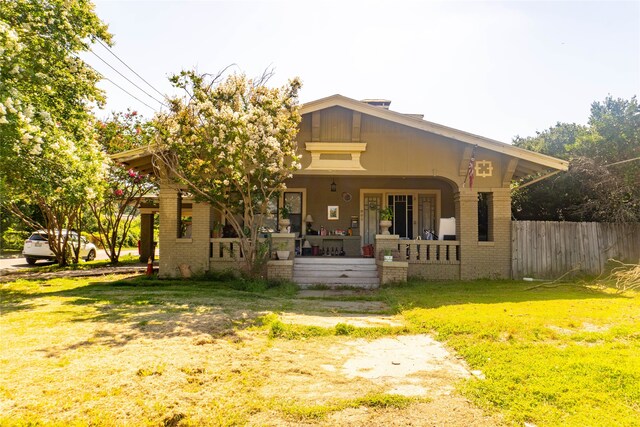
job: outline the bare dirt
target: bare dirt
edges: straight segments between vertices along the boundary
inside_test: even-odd
[[[466,365],[441,344],[427,335],[408,335],[370,340],[341,336],[320,337],[292,340],[268,339],[266,331],[244,327],[265,311],[245,310],[239,300],[224,301],[195,310],[177,305],[124,307],[103,303],[91,306],[89,310],[68,300],[42,298],[30,308],[28,330],[22,333],[13,329],[19,325],[6,318],[0,355],[4,367],[0,376],[0,414],[15,420],[43,420],[60,423],[97,423],[108,425],[189,425],[346,426],[496,426],[501,420],[484,413],[456,392],[456,384],[471,377]],[[402,325],[402,318],[376,313],[387,307],[365,301],[342,302],[340,310],[354,309],[355,313],[343,312],[319,313],[302,309],[282,314],[283,321],[309,325],[352,324],[356,326]],[[296,415],[294,408],[311,408],[374,394],[384,393],[423,398],[405,408],[363,406],[327,412],[317,417]],[[331,307],[337,300],[310,300],[301,298],[290,301],[294,307],[311,307],[320,311]],[[60,313],[67,313],[64,321],[60,321]]]

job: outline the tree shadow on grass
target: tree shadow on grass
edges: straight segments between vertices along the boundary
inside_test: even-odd
[[[287,312],[333,317],[337,315],[334,304],[322,304],[322,299],[295,299],[290,289],[284,288],[263,289],[259,292],[249,292],[237,289],[243,287],[233,283],[199,280],[160,280],[137,277],[113,282],[93,282],[63,290],[51,291],[46,282],[40,283],[40,289],[33,287],[28,291],[1,288],[2,314],[35,309],[46,303],[37,301],[42,298],[61,298],[62,306],[74,309],[65,311],[65,322],[93,322],[98,324],[91,337],[66,346],[41,350],[52,356],[60,355],[63,351],[96,345],[119,347],[139,339],[157,340],[190,337],[195,345],[209,344],[218,339],[242,340],[242,331],[259,323],[259,317],[268,312]],[[513,303],[539,301],[627,298],[624,296],[581,288],[561,288],[525,290],[531,283],[508,281],[446,282],[411,282],[402,285],[386,287],[374,294],[368,293],[361,297],[368,301],[376,300],[385,302],[397,312],[407,308],[435,308],[448,305]],[[323,299],[340,301],[343,295]],[[351,300],[358,300],[357,294]]]
[[[194,345],[203,345],[212,343],[219,338],[238,342],[243,339],[242,331],[259,323],[259,317],[271,311],[281,311],[290,306],[289,300],[268,294],[247,292],[231,289],[224,283],[197,281],[146,281],[140,278],[132,281],[97,282],[53,292],[13,291],[4,290],[6,296],[10,298],[11,311],[28,310],[47,303],[38,303],[39,299],[58,299],[61,308],[57,311],[49,311],[46,315],[61,315],[61,322],[78,323],[92,322],[96,324],[91,336],[75,343],[38,350],[51,357],[56,357],[69,350],[98,345],[110,347],[124,346],[136,340],[157,340],[177,338],[191,338]],[[270,293],[277,294],[276,290]]]

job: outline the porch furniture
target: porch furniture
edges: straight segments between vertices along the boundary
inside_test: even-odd
[[[317,246],[325,252],[333,250],[339,252],[344,249],[346,257],[360,257],[360,236],[349,236],[329,235],[327,236],[306,236],[307,242],[308,240],[313,247]]]

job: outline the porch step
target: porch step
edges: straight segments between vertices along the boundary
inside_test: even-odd
[[[331,287],[344,286],[369,289],[379,287],[379,281],[376,263],[374,259],[362,258],[318,257],[297,257],[294,262],[293,281],[298,284],[301,288],[307,288],[314,285],[327,285]]]
[[[375,265],[376,263],[374,258],[361,258],[347,257],[325,256],[317,256],[313,257],[295,257],[295,265],[307,265],[330,264],[365,265]]]

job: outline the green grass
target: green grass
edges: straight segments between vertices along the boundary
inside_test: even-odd
[[[277,400],[270,405],[296,421],[324,420],[328,414],[350,408],[357,408],[361,407],[374,408],[388,408],[403,409],[414,403],[421,402],[428,402],[432,399],[415,397],[408,397],[399,395],[380,393],[372,393],[362,397],[351,399],[342,399],[320,404],[309,405],[300,403],[294,400]]]
[[[85,279],[20,280],[0,285],[0,326],[6,346],[0,358],[0,400],[20,397],[21,387],[41,385],[18,421],[0,417],[0,424],[17,425],[76,422],[80,424],[113,425],[122,423],[114,411],[126,404],[131,417],[155,425],[166,423],[230,425],[248,423],[254,414],[273,411],[290,421],[315,422],[343,409],[363,406],[371,408],[402,408],[419,400],[368,391],[354,397],[312,401],[289,396],[263,396],[257,391],[291,374],[297,354],[310,346],[321,347],[353,337],[369,339],[402,334],[431,333],[463,357],[472,369],[482,371],[486,379],[473,378],[459,383],[459,392],[489,412],[501,414],[507,423],[520,426],[526,421],[539,426],[640,426],[640,296],[635,293],[618,294],[606,289],[565,286],[527,290],[531,283],[507,281],[446,282],[426,283],[417,281],[338,299],[354,301],[384,301],[406,320],[407,327],[360,328],[344,323],[328,328],[283,323],[276,313],[286,311],[322,313],[319,303],[323,298],[295,300],[295,288],[289,283],[276,284],[222,276],[184,280],[161,280],[145,277],[125,278],[113,276]],[[122,351],[134,352],[129,365],[108,359]],[[73,414],[66,420],[54,420],[59,406]],[[131,342],[144,342],[140,350],[126,350]],[[193,396],[193,400],[174,398],[174,394]],[[158,390],[166,390],[167,398],[155,396]],[[276,345],[281,351],[264,357]],[[185,339],[175,351],[175,338]],[[151,358],[145,351],[153,347],[155,352]],[[85,412],[72,412],[79,406]],[[59,393],[66,401],[56,400]]]
[[[139,256],[127,254],[119,256],[119,262],[116,264],[112,264],[110,260],[101,260],[85,261],[81,259],[78,264],[70,264],[63,267],[57,264],[39,265],[34,266],[18,270],[18,272],[24,273],[25,272],[40,272],[44,273],[53,272],[79,270],[89,270],[99,268],[117,266],[127,266],[140,264]]]
[[[482,371],[487,379],[467,381],[461,388],[464,394],[486,409],[504,414],[508,420],[520,424],[530,422],[540,426],[571,426],[640,425],[640,297],[636,294],[619,295],[605,290],[568,286],[546,289],[525,290],[531,283],[477,281],[468,283],[443,283],[426,285],[418,282],[383,290],[384,297],[396,306],[410,323],[413,331],[435,332],[437,338],[455,349],[474,369]]]

